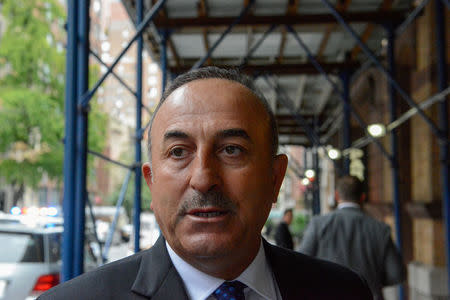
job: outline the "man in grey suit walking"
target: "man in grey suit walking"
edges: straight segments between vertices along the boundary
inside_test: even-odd
[[[390,226],[376,220],[363,212],[361,206],[365,198],[361,181],[356,176],[345,176],[338,181],[336,195],[338,205],[337,210],[329,214],[312,218],[305,232],[300,248],[300,252],[316,257],[334,262],[351,268],[363,276],[367,281],[376,300],[383,299],[382,287],[401,283],[405,278],[405,268],[400,254],[391,239]]]

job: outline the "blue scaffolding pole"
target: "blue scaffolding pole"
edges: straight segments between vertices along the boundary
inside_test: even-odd
[[[396,243],[397,247],[402,254],[403,252],[402,227],[402,213],[399,190],[399,172],[398,149],[398,145],[396,129],[393,129],[390,133],[390,139],[392,160],[390,162],[392,178],[392,186],[395,221]],[[395,58],[394,54],[395,44],[395,32],[392,26],[388,26],[387,30],[388,36],[388,46],[387,50],[388,70],[393,79],[395,77]],[[391,122],[395,121],[397,117],[397,102],[395,89],[390,82],[388,88],[389,90],[390,106],[390,118]],[[403,285],[400,285],[399,290],[399,299],[404,299],[404,290]]]
[[[88,82],[89,74],[88,70],[89,64],[89,0],[78,1],[78,62],[77,66],[78,70],[77,74],[78,78],[77,86],[78,90],[77,97],[77,134],[76,132],[77,148],[76,170],[75,211],[74,250],[74,258],[73,277],[77,276],[83,273],[84,251],[85,211],[85,206],[87,194],[86,185],[87,155],[88,116],[88,112],[82,105],[82,100],[81,96],[88,90]]]
[[[344,103],[343,108],[343,112],[344,118],[343,116],[342,137],[342,141],[343,149],[347,149],[351,147],[351,125],[350,120],[351,116],[350,85],[350,71],[346,70],[341,73],[341,78],[343,89],[343,97]],[[350,159],[348,155],[343,158],[343,175],[348,175],[350,172]]]
[[[169,36],[169,32],[167,30],[163,30],[162,34],[161,35],[161,53],[160,60],[161,66],[162,80],[161,84],[162,88],[162,93],[164,93],[167,83],[168,74],[167,69],[167,41]]]
[[[75,209],[75,182],[72,175],[75,171],[76,165],[76,129],[77,73],[77,24],[78,2],[75,0],[69,0],[67,7],[67,42],[66,65],[65,107],[65,124],[64,169],[63,213],[64,217],[63,249],[62,254],[62,263],[61,282],[67,281],[73,277],[73,262]]]
[[[136,252],[140,251],[140,230],[141,198],[141,159],[142,152],[141,145],[143,133],[141,129],[142,123],[142,63],[143,41],[142,35],[139,35],[137,42],[137,61],[136,68],[137,66],[136,79],[136,122],[135,145],[135,194],[133,215],[134,235],[134,251]],[[143,16],[143,0],[137,0],[137,10],[136,27],[142,22]]]
[[[143,19],[142,16],[143,7],[141,2],[141,16],[138,23],[135,35],[92,89],[88,90],[89,35],[89,0],[68,0],[68,5],[66,71],[65,125],[64,176],[64,193],[63,200],[64,222],[64,229],[62,259],[63,263],[62,272],[62,281],[66,281],[82,273],[83,269],[85,206],[87,197],[86,184],[86,168],[87,154],[90,153],[126,168],[130,169],[130,166],[112,160],[99,153],[88,150],[87,143],[89,102],[94,94],[127,51],[138,38],[142,36],[142,32],[164,4],[166,0],[159,0],[149,11]],[[135,202],[140,204],[141,176],[140,178],[141,149],[140,142],[142,138],[141,121],[142,97],[142,87],[136,93],[138,103],[137,108],[136,161],[132,168],[136,173],[136,197],[140,200]],[[142,59],[138,70],[142,75]],[[142,42],[141,44],[138,57],[142,54]],[[128,90],[134,94],[129,87],[125,85]],[[138,84],[142,85],[142,78]],[[138,211],[140,215],[140,206]],[[122,80],[118,81],[123,84]]]
[[[450,169],[449,159],[448,132],[449,134],[448,123],[448,110],[447,103],[444,98],[439,105],[439,114],[438,116],[440,129],[443,134],[440,140],[440,158],[441,170],[442,192],[442,200],[444,221],[445,223],[447,263],[447,269],[448,291],[450,291],[450,201],[449,178],[449,167]],[[441,1],[437,0],[435,1],[436,39],[437,61],[438,83],[438,88],[440,92],[444,91],[447,87],[447,73],[445,41],[445,21],[444,17],[445,11]],[[448,8],[448,0],[446,3]]]
[[[319,161],[318,150],[318,146],[314,145],[312,149],[313,161],[313,168],[315,172],[315,174],[313,184],[313,215],[319,215],[321,210],[320,195],[320,183],[319,178],[320,174]]]

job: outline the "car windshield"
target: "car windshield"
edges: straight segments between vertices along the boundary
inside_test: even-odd
[[[2,245],[0,248],[0,263],[32,262],[44,262],[43,246],[43,242],[42,235],[39,235],[27,233],[5,232],[0,232],[0,245]]]

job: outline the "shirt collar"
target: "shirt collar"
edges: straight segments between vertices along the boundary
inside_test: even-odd
[[[166,240],[166,245],[168,252],[173,264],[180,275],[183,281],[190,299],[193,300],[204,300],[210,296],[225,280],[211,276],[198,270],[189,264],[176,254]],[[258,252],[255,258],[252,262],[235,280],[239,280],[265,299],[276,299],[277,295],[271,270],[266,258],[263,246],[261,241]]]
[[[356,208],[360,209],[362,207],[358,204],[353,202],[343,202],[339,203],[337,207],[338,209],[347,208]]]

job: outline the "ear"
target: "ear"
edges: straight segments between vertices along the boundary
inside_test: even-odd
[[[288,157],[284,154],[280,154],[275,157],[274,161],[273,170],[273,203],[277,203],[277,198],[286,172],[288,161]]]
[[[142,172],[146,182],[150,190],[152,189],[153,180],[152,175],[150,164],[150,163],[147,162],[142,165]]]

